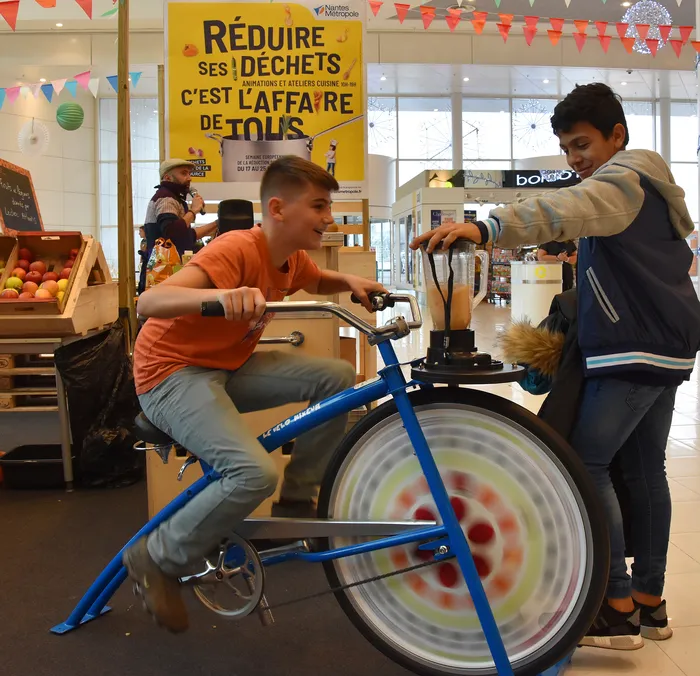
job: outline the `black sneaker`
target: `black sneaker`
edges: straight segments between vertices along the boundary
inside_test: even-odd
[[[673,630],[668,625],[668,620],[666,608],[666,602],[664,599],[659,605],[654,607],[642,604],[635,601],[635,606],[640,612],[641,635],[646,639],[657,641],[668,640],[673,634]]]
[[[640,612],[639,607],[629,613],[622,613],[612,607],[605,601],[597,616],[585,637],[581,640],[580,645],[599,648],[617,650],[634,650],[642,648],[644,644],[640,629]]]
[[[317,518],[317,508],[314,502],[310,500],[306,501],[300,501],[280,498],[278,502],[273,503],[271,510],[271,517],[277,518],[313,519]]]

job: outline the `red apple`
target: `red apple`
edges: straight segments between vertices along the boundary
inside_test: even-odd
[[[26,277],[27,271],[20,267],[16,267],[12,272],[11,276],[16,277],[24,281]]]
[[[72,268],[68,267],[65,267],[61,272],[59,276],[59,279],[67,279],[69,278],[72,271]]]
[[[21,268],[27,272],[30,270],[30,261],[24,259],[20,259],[17,263],[17,267]]]
[[[70,257],[74,259],[77,258],[77,257],[79,253],[79,249],[75,248],[70,250]]]
[[[24,291],[20,294],[19,295],[19,299],[22,300],[31,300],[35,298],[35,294],[31,292],[28,292]]]
[[[53,281],[58,281],[59,277],[60,276],[56,273],[51,271],[45,273],[42,278],[42,282]]]
[[[35,294],[39,287],[35,282],[29,281],[25,281],[25,282],[22,288],[22,292],[27,293]]]
[[[40,272],[42,276],[46,273],[47,269],[46,264],[42,261],[35,261],[30,264],[30,271]]]
[[[49,290],[43,288],[39,288],[36,293],[35,296],[36,299],[53,299],[53,296]]]
[[[35,282],[38,286],[42,281],[43,273],[36,271],[31,271],[26,274],[25,282]]]
[[[19,250],[19,258],[25,260],[29,262],[33,262],[33,255],[30,250],[26,248],[23,248]]]
[[[14,289],[4,289],[0,294],[0,298],[4,299],[8,299],[15,300],[19,298],[19,293]]]
[[[47,280],[41,284],[40,289],[44,289],[48,291],[54,298],[60,289],[58,284],[55,280]]]
[[[64,267],[68,268],[72,268],[75,262],[75,259],[70,259],[67,261],[66,262]]]

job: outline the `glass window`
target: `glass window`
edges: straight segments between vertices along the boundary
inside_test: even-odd
[[[397,154],[397,129],[396,98],[392,98],[369,97],[367,113],[368,121],[368,152],[372,154],[378,154],[395,158]]]
[[[463,101],[462,130],[463,158],[468,159],[495,158],[493,159],[511,159],[511,132],[510,103],[508,99],[482,99],[466,98]]]
[[[628,149],[640,149],[655,150],[655,123],[653,111],[653,103],[646,101],[623,101],[623,108],[627,122],[630,138]]]
[[[676,183],[684,189],[685,193],[685,200],[692,220],[697,224],[699,220],[699,206],[698,202],[699,198],[698,185],[698,167],[697,163],[671,163],[671,169]]]
[[[400,186],[406,183],[420,173],[427,170],[452,169],[452,161],[407,161],[403,160],[398,162],[398,185]]]
[[[548,156],[561,154],[557,137],[553,134],[550,119],[556,105],[558,101],[550,99],[513,99],[512,127],[513,143],[513,158],[518,159],[533,157]]]
[[[485,160],[480,161],[470,160],[465,160],[463,164],[466,172],[470,170],[474,171],[503,170],[510,170],[512,167],[512,162],[509,160],[503,160],[499,161],[495,160]]]
[[[452,160],[452,124],[451,101],[447,98],[399,98],[398,103],[398,158],[403,159],[419,159],[432,160],[437,159]]]
[[[698,123],[697,112],[698,106],[697,102],[671,102],[671,114],[670,137],[671,145],[670,156],[672,162],[697,162],[697,153]]]

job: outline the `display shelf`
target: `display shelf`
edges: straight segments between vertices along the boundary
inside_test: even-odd
[[[17,406],[12,408],[0,408],[0,414],[13,413],[57,413],[60,411],[59,406]]]

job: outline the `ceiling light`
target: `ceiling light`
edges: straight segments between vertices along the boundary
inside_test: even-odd
[[[624,7],[629,7],[631,6],[631,2],[626,1],[621,3],[621,5]]]
[[[621,86],[626,86],[627,84],[627,82],[623,81],[622,83],[621,81]]]
[[[433,109],[433,112],[439,112],[438,108],[434,108],[436,109]]]
[[[463,80],[465,82],[467,82],[471,79],[468,77],[464,77]]]
[[[550,80],[548,79],[544,79],[543,82],[543,84],[549,84]]]
[[[380,81],[386,81],[387,77],[383,75],[380,77]]]
[[[56,27],[60,28],[63,27],[63,23],[55,23]]]

